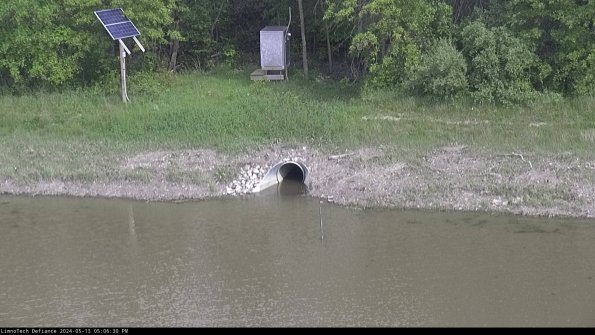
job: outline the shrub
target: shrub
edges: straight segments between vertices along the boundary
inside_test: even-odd
[[[568,58],[572,58],[568,67],[568,68],[572,68],[573,77],[569,76],[572,80],[572,92],[579,95],[595,95],[595,48],[586,56],[569,57],[575,54],[581,54],[581,52],[572,53]]]
[[[422,56],[421,64],[415,69],[408,86],[415,93],[443,99],[448,98],[453,98],[466,92],[468,85],[466,76],[467,68],[465,60],[461,52],[456,49],[449,40],[441,39],[432,45],[426,54]]]
[[[475,21],[462,28],[461,38],[463,46],[463,53],[468,63],[468,80],[472,97],[479,103],[496,103],[508,105],[532,101],[536,95],[536,91],[532,83],[542,81],[541,72],[541,62],[530,47],[514,36],[505,28],[501,27],[495,28],[488,28],[481,22]]]

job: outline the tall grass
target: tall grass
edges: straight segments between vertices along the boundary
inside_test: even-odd
[[[394,92],[374,92],[362,94],[357,86],[319,79],[305,81],[295,75],[285,82],[250,82],[249,71],[217,71],[212,73],[191,73],[174,76],[165,74],[132,77],[130,81],[130,104],[122,104],[117,94],[117,87],[109,93],[96,89],[0,97],[0,136],[5,141],[33,135],[42,138],[88,141],[107,141],[122,144],[164,147],[204,146],[232,150],[270,143],[296,143],[337,147],[397,145],[414,150],[458,143],[493,152],[519,150],[538,152],[570,152],[589,155],[594,144],[592,139],[595,126],[595,97],[550,100],[546,97],[532,106],[509,108],[476,105],[463,101],[436,103],[399,95]]]

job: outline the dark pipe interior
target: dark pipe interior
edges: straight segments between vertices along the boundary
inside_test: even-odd
[[[279,169],[279,174],[284,178],[282,179],[296,180],[294,181],[304,182],[305,180],[304,172],[300,166],[294,163],[289,163],[282,165]]]

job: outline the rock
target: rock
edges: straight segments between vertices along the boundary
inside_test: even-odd
[[[512,204],[521,204],[523,201],[522,197],[516,197],[512,200]]]
[[[492,204],[495,206],[504,206],[508,205],[508,201],[504,200],[500,199],[502,198],[492,199]]]

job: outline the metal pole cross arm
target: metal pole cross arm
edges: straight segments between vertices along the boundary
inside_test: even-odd
[[[145,49],[136,37],[135,35],[133,38],[133,39],[137,45],[141,50],[144,54],[145,50]]]
[[[118,39],[119,43],[124,50],[125,50],[128,55],[131,55],[131,52],[130,51],[125,44],[121,39]]]

